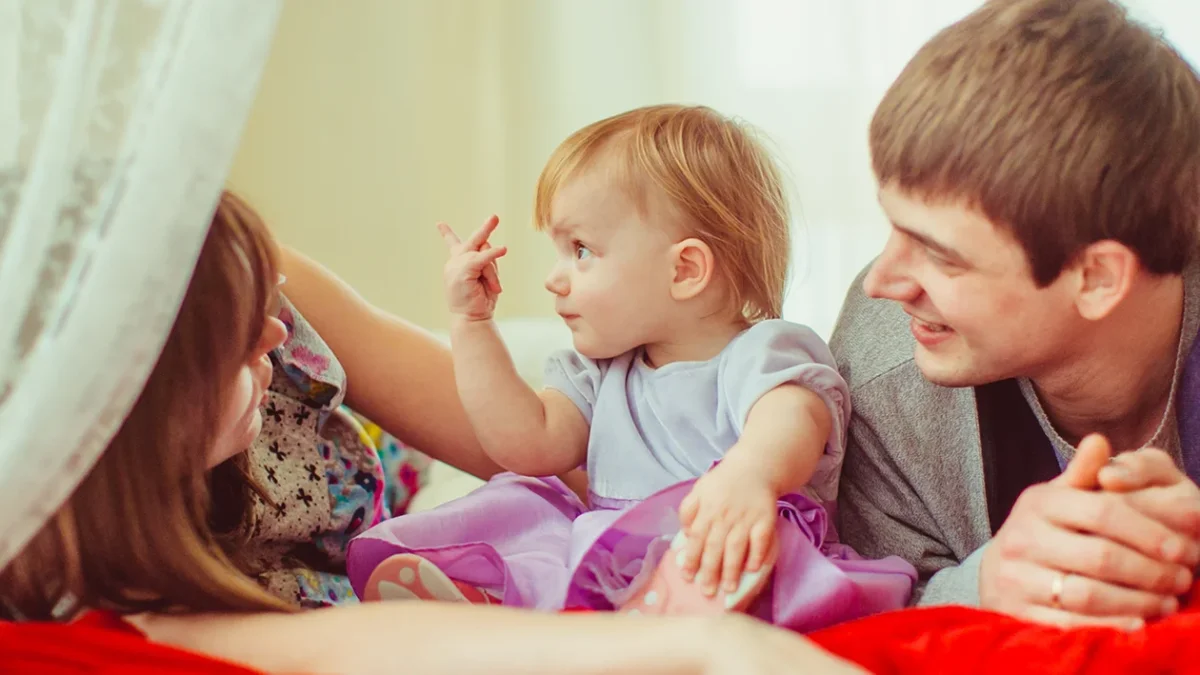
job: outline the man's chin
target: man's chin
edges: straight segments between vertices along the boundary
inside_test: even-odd
[[[934,385],[951,388],[974,387],[994,381],[962,361],[944,356],[931,354],[918,345],[914,354],[914,361],[925,379]]]

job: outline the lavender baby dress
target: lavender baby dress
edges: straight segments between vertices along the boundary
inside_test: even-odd
[[[651,573],[680,527],[677,510],[695,479],[713,466],[738,439],[750,409],[763,394],[782,384],[795,383],[817,393],[828,405],[834,424],[826,449],[807,488],[779,500],[778,536],[780,552],[771,584],[751,607],[752,613],[775,624],[803,631],[906,605],[916,576],[913,567],[897,557],[868,561],[838,542],[828,511],[835,503],[850,407],[849,393],[827,346],[809,328],[781,320],[760,321],[733,339],[720,354],[708,361],[671,363],[656,369],[646,364],[639,349],[610,360],[591,360],[569,351],[557,354],[547,363],[546,384],[570,397],[591,425],[588,450],[589,505],[584,503],[558,479],[501,474],[471,494],[427,512],[403,516],[378,524],[350,543],[348,575],[360,595],[374,567],[392,554],[415,553],[432,562],[451,578],[490,591],[507,605],[552,610],[583,608],[606,610],[621,605]]]

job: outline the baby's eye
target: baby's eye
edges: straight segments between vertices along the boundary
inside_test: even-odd
[[[581,260],[592,255],[592,253],[589,248],[581,243],[577,242],[574,245],[575,255],[577,259]]]

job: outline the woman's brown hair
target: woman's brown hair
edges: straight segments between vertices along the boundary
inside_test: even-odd
[[[237,533],[246,530],[252,484],[244,477],[244,454],[208,473],[206,462],[217,433],[223,405],[238,372],[260,341],[269,301],[275,296],[277,281],[276,247],[262,222],[246,204],[227,191],[221,197],[178,316],[153,371],[132,410],[98,462],[62,508],[0,576],[0,596],[11,611],[26,619],[62,618],[67,607],[115,610],[124,614],[145,611],[240,611],[289,609],[237,568]],[[210,481],[221,488],[224,526],[214,527]]]

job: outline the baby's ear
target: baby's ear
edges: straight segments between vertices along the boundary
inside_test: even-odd
[[[672,297],[677,300],[686,300],[697,296],[710,284],[715,273],[714,258],[712,251],[708,244],[697,238],[689,238],[673,245],[671,258],[674,266],[674,274],[672,282]]]

